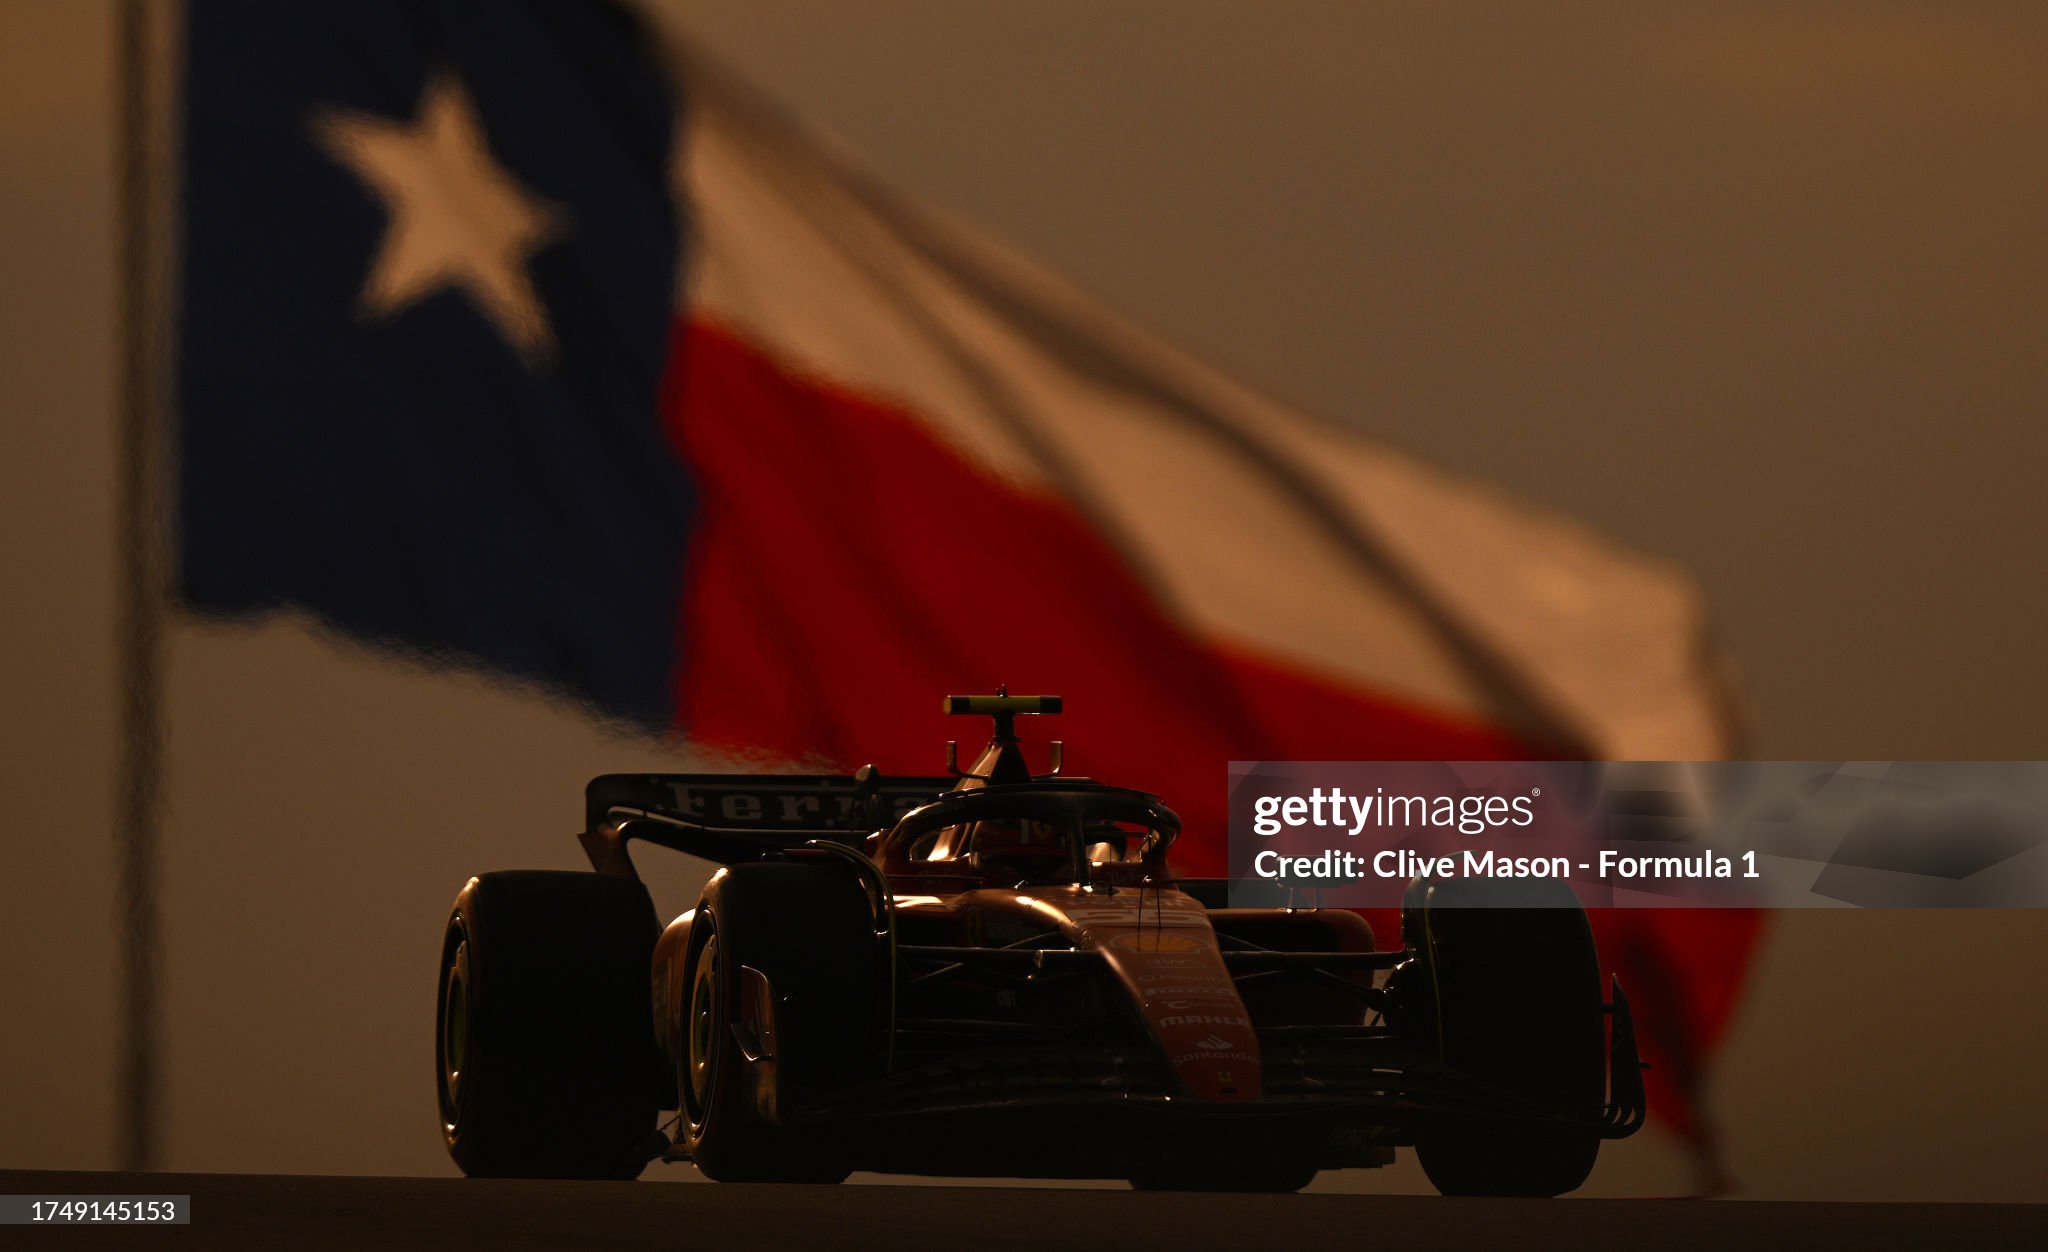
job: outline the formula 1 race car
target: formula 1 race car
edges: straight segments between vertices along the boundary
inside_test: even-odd
[[[1385,1165],[1407,1145],[1443,1193],[1554,1196],[1582,1185],[1603,1139],[1631,1135],[1646,1115],[1631,1018],[1618,981],[1606,1003],[1586,914],[1558,883],[1416,880],[1404,898],[1401,947],[1382,947],[1361,915],[1342,910],[1228,908],[1224,881],[1176,879],[1166,861],[1181,822],[1152,794],[1061,775],[1058,743],[1046,774],[1032,774],[1014,731],[1016,715],[1059,711],[1058,697],[948,698],[947,712],[993,716],[995,736],[973,766],[935,778],[884,778],[870,766],[851,776],[606,775],[589,783],[583,845],[596,872],[511,871],[473,877],[458,895],[443,942],[436,1059],[442,1129],[454,1161],[469,1176],[633,1178],[652,1160],[689,1161],[714,1180],[835,1182],[854,1169],[941,1175],[1128,1179],[1136,1188],[1294,1191],[1325,1169]],[[627,851],[636,840],[720,863],[696,906],[662,928]]]

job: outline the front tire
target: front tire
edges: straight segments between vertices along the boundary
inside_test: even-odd
[[[1558,883],[1468,879],[1416,883],[1403,910],[1404,938],[1417,957],[1400,975],[1416,1034],[1453,1067],[1550,1111],[1589,1124],[1567,1125],[1503,1118],[1433,1128],[1418,1139],[1417,1156],[1432,1184],[1444,1195],[1552,1197],[1575,1190],[1590,1177],[1601,1139],[1592,1127],[1605,1100],[1606,1052],[1600,966],[1586,914],[1568,888]]]
[[[436,1038],[436,1069],[444,1144],[460,1170],[470,1177],[634,1178],[643,1170],[655,1127],[662,1073],[650,1015],[649,966],[658,924],[646,888],[634,880],[582,872],[512,871],[474,877],[459,893],[444,936]]]
[[[692,923],[678,1082],[683,1104],[684,1145],[700,1172],[717,1181],[837,1183],[851,1172],[838,1145],[790,1120],[807,1099],[880,1072],[886,1006],[882,949],[862,886],[845,868],[834,865],[764,862],[728,867],[708,883]]]

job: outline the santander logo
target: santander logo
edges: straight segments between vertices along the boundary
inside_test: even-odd
[[[1229,1049],[1233,1046],[1232,1041],[1213,1033],[1196,1042],[1193,1046],[1196,1050],[1205,1051],[1221,1051]]]

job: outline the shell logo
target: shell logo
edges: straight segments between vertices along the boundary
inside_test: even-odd
[[[1109,941],[1109,946],[1123,950],[1150,953],[1182,953],[1202,951],[1206,946],[1200,938],[1168,931],[1134,931],[1117,935]]]

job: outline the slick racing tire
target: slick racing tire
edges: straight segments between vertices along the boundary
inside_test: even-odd
[[[691,927],[677,1080],[682,1100],[684,1148],[703,1175],[724,1182],[841,1182],[851,1170],[834,1143],[787,1117],[821,1095],[881,1072],[886,1009],[885,958],[863,886],[848,868],[834,864],[763,862],[727,867],[708,882]]]
[[[1451,1066],[1550,1112],[1594,1122],[1605,1100],[1606,1050],[1600,965],[1586,914],[1563,883],[1469,879],[1419,882],[1412,887],[1403,912],[1404,938],[1417,957],[1399,976],[1417,1033]],[[1416,1144],[1418,1159],[1433,1185],[1445,1195],[1552,1197],[1577,1189],[1591,1173],[1601,1140],[1596,1128],[1502,1118],[1427,1126]]]
[[[436,1068],[444,1142],[467,1177],[636,1178],[649,1158],[664,1075],[650,1015],[650,958],[658,927],[650,897],[638,881],[584,872],[510,871],[473,877],[458,896],[444,936],[436,1038]]]

